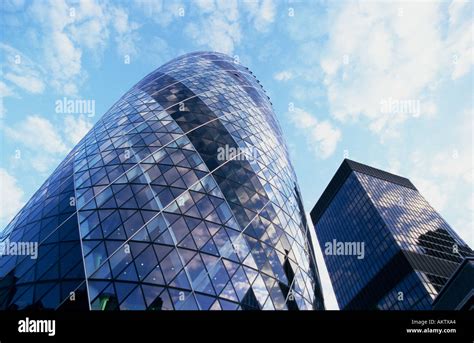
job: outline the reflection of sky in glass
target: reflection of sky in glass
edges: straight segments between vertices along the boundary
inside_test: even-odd
[[[335,239],[340,242],[365,242],[365,258],[360,260],[355,256],[324,255],[326,263],[340,308],[355,306],[361,306],[358,299],[365,299],[366,305],[383,309],[429,309],[432,300],[447,280],[443,273],[437,274],[396,265],[392,266],[394,273],[399,273],[402,278],[390,286],[383,284],[390,273],[382,269],[388,264],[399,260],[399,252],[403,251],[443,260],[455,267],[471,251],[449,226],[416,190],[387,181],[356,171],[352,171],[331,201],[329,205],[316,224],[319,241],[324,252],[325,244]],[[362,292],[367,292],[366,286],[376,293],[382,291],[382,297],[372,299]],[[422,260],[430,264],[432,270],[445,267],[437,266],[438,260]],[[378,279],[379,285],[368,284],[380,274],[386,277]],[[459,244],[460,253],[453,252],[453,244]],[[403,301],[398,300],[399,291],[405,296]]]
[[[16,293],[11,303],[22,306],[36,302],[48,308],[57,308],[65,298],[56,284],[68,280],[62,285],[64,294],[74,290],[87,294],[91,309],[237,309],[242,308],[279,309],[296,308],[303,309],[322,308],[318,277],[315,273],[314,258],[309,248],[307,227],[303,220],[304,213],[284,140],[266,93],[249,70],[223,54],[193,53],[176,59],[151,73],[120,98],[75,148],[4,232],[3,238],[20,239],[24,233],[40,243],[39,264],[52,271],[46,280],[49,288],[36,283],[42,275],[33,272],[35,265],[7,258],[0,259],[0,277],[10,272],[16,277]],[[258,159],[254,160],[232,158],[223,162],[216,157],[217,148],[224,146],[255,149]],[[59,269],[63,256],[72,250],[70,264],[77,267],[70,273]],[[77,199],[73,207],[63,205],[72,195]],[[84,254],[85,276],[81,260]]]

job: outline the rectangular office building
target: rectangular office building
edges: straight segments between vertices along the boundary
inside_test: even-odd
[[[311,216],[337,299],[340,309],[355,310],[375,309],[384,310],[413,310],[432,309],[432,301],[466,256],[472,256],[472,251],[418,191],[408,179],[346,159],[341,165],[311,212]]]

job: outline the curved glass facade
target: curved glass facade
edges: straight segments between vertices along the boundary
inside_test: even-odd
[[[199,52],[185,55],[171,61],[148,75],[123,96],[95,125],[70,153],[3,232],[0,240],[5,243],[35,242],[39,243],[37,260],[30,256],[6,255],[0,258],[0,308],[57,308],[69,307],[99,310],[249,310],[324,309],[319,278],[295,174],[289,160],[287,149],[269,99],[259,83],[249,70],[223,54]]]

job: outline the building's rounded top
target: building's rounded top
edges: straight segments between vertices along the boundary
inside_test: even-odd
[[[151,82],[155,82],[165,75],[176,80],[181,80],[185,84],[193,80],[201,85],[206,84],[208,78],[214,78],[215,82],[219,82],[229,86],[239,86],[244,88],[255,102],[257,106],[263,105],[271,107],[270,100],[260,82],[252,72],[246,67],[241,64],[238,57],[232,57],[224,53],[212,51],[194,51],[179,56],[167,62],[143,78],[135,87],[142,88]],[[196,87],[193,85],[188,85],[192,88]]]

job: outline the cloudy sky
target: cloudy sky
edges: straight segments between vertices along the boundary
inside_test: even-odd
[[[4,227],[47,177],[67,153],[118,98],[146,74],[176,56],[196,50],[214,50],[235,56],[257,76],[270,96],[288,142],[308,213],[345,156],[410,178],[426,198],[470,245],[474,246],[473,213],[474,209],[473,176],[473,3],[468,1],[372,2],[338,1],[194,1],[52,1],[51,5],[43,1],[2,0],[0,36],[0,183],[1,187],[0,229]],[[95,115],[64,115],[55,110],[56,101],[66,98],[95,101]],[[320,263],[328,308],[336,308],[326,271]]]

